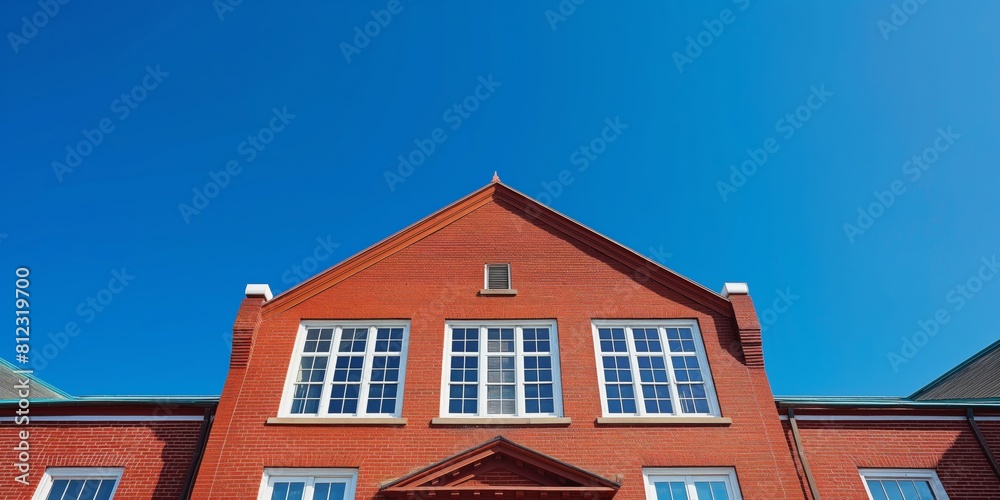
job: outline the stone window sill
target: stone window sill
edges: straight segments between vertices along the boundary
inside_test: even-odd
[[[482,289],[478,292],[480,296],[517,296],[517,289]]]

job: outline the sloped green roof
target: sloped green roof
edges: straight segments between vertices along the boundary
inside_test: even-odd
[[[63,400],[71,398],[70,395],[45,382],[31,374],[16,373],[17,370],[26,369],[15,365],[0,357],[0,400],[19,400],[18,390],[14,387],[19,384],[18,380],[26,378],[30,379],[29,386],[30,393],[29,398],[33,401],[37,399],[48,399]]]
[[[909,398],[917,400],[940,400],[960,398],[967,399],[979,399],[1000,398],[1000,339],[975,354],[912,394]]]

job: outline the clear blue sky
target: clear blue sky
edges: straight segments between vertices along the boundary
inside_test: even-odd
[[[80,332],[37,373],[73,394],[218,394],[228,368],[228,335],[246,282],[265,282],[279,293],[297,279],[291,273],[324,239],[332,249],[321,265],[326,268],[487,183],[496,169],[505,183],[531,195],[558,191],[541,200],[585,224],[717,291],[727,281],[747,281],[765,324],[766,364],[776,394],[906,395],[998,338],[1000,281],[976,278],[985,259],[1000,252],[998,55],[997,2],[930,2],[895,14],[893,1],[809,2],[710,1],[682,7],[656,2],[562,2],[552,1],[452,3],[375,1],[354,4],[245,2],[228,10],[210,1],[97,4],[71,2],[49,16],[33,1],[6,2],[0,20],[7,44],[0,48],[1,151],[0,210],[0,283],[13,290],[16,266],[30,265],[33,356],[72,321]],[[399,173],[399,159],[436,138],[433,153],[389,183],[385,172]],[[206,204],[192,192],[223,176],[228,164],[236,173]],[[941,309],[948,319],[931,338],[912,335]],[[6,346],[1,356],[14,359],[13,326],[8,324]],[[744,179],[730,169],[752,159]],[[902,337],[926,344],[905,350]],[[111,301],[98,312],[87,299]],[[859,206],[879,217],[869,221],[859,215]],[[908,361],[890,363],[891,351]]]

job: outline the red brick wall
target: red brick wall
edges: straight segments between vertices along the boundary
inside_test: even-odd
[[[986,441],[992,453],[997,460],[1000,461],[1000,421],[977,421],[977,424],[983,434]]]
[[[116,500],[137,499],[176,499],[180,497],[183,485],[196,449],[202,422],[192,421],[162,421],[156,422],[75,423],[57,422],[32,422],[26,427],[6,423],[0,424],[0,444],[6,476],[0,483],[0,498],[7,500],[27,500],[32,497],[47,467],[124,467],[124,472],[115,496]],[[30,484],[26,486],[13,481],[15,473],[10,464],[17,460],[12,448],[18,445],[17,432],[27,429],[30,434]]]
[[[868,500],[858,468],[908,468],[935,469],[947,494],[953,499],[1000,499],[1000,484],[966,421],[896,421],[892,422],[854,421],[798,421],[799,431],[810,467],[815,478],[820,495],[824,498]],[[790,451],[795,454],[794,442],[786,422],[786,436]]]
[[[194,498],[255,498],[264,467],[359,467],[358,499],[373,498],[380,483],[396,478],[499,435],[623,484],[616,499],[644,499],[641,471],[644,466],[735,466],[745,499],[803,498],[764,370],[745,366],[732,315],[722,315],[660,285],[637,285],[633,272],[584,247],[575,245],[494,201],[425,239],[274,317],[265,313],[246,368],[231,369],[195,488]],[[445,319],[557,319],[564,413],[573,423],[567,428],[509,427],[479,428],[431,428],[430,419],[439,416]],[[409,424],[396,428],[372,427],[264,425],[266,419],[277,415],[297,329],[302,319],[411,319],[411,330],[402,414]],[[734,420],[730,427],[595,427],[595,419],[602,415],[591,327],[593,318],[693,318],[699,321],[723,415]],[[482,285],[484,262],[510,262],[516,297],[477,297]]]

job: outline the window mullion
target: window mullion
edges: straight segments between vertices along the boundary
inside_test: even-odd
[[[305,480],[303,495],[303,500],[313,500],[314,496],[314,489],[315,477],[306,477]]]
[[[375,325],[369,328],[365,353],[362,370],[362,379],[360,383],[358,401],[358,409],[356,413],[358,416],[367,415],[367,401],[370,390],[371,376],[371,372],[373,368],[373,360],[376,341],[375,337],[378,329]]]
[[[669,341],[666,335],[666,327],[657,328],[658,334],[660,336],[665,358],[664,360],[667,370],[669,389],[671,397],[671,403],[674,415],[679,415],[683,413],[680,403],[679,390],[672,361],[672,354],[669,345]]]
[[[478,411],[477,416],[487,416],[487,370],[488,350],[487,345],[488,341],[486,337],[488,330],[484,327],[477,327],[480,340],[478,345],[479,349],[478,355],[479,359],[477,370],[477,378],[479,386],[477,397]]]
[[[330,350],[327,354],[327,369],[324,378],[323,387],[321,391],[320,406],[317,416],[325,416],[329,415],[329,407],[332,390],[332,382],[336,359],[335,356],[342,334],[343,328],[337,325],[334,330],[331,340]]]
[[[398,380],[396,384],[397,389],[394,416],[402,416],[402,410],[403,394],[405,386],[406,378],[407,359],[409,347],[409,337],[410,333],[408,324],[403,324],[403,336],[401,340],[399,356],[399,372]],[[450,346],[450,332],[446,338],[446,346]],[[450,366],[450,362],[445,366]]]
[[[637,352],[634,343],[634,336],[631,327],[625,327],[624,330],[630,363],[629,363],[632,374],[634,395],[636,406],[636,415],[641,416],[646,416],[645,404],[641,388],[640,371]]]
[[[689,498],[693,500],[700,500],[697,494],[697,490],[695,485],[694,476],[685,476],[685,486],[688,492]]]
[[[550,359],[552,370],[553,408],[555,416],[560,417],[564,416],[561,381],[562,381],[561,372],[561,363],[559,357],[557,325],[553,323],[550,328],[550,344],[548,355]],[[598,370],[599,374],[603,377],[603,370]]]
[[[442,384],[442,407],[440,411],[442,415],[452,415],[450,405],[451,399],[450,393],[452,384],[451,376],[452,370],[452,361],[455,354],[452,349],[453,341],[453,334],[454,326],[446,324],[445,335],[445,348],[444,364],[442,374],[443,379]]]
[[[525,397],[521,397],[526,393],[524,389],[524,378],[523,374],[524,368],[523,337],[522,327],[515,325],[514,332],[514,337],[515,347],[514,351],[515,361],[515,385],[514,383],[516,412],[515,416],[524,416],[526,413]]]
[[[696,356],[702,376],[702,382],[708,402],[708,409],[711,414],[717,416],[721,415],[721,409],[717,394],[714,386],[714,382],[708,362],[707,357],[707,353],[703,341],[700,343],[696,342],[695,346],[696,350]],[[697,333],[697,337],[703,339],[700,332],[692,331],[693,335]]]

